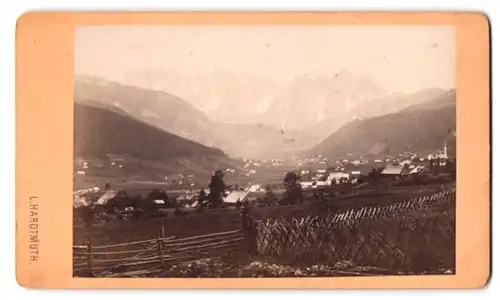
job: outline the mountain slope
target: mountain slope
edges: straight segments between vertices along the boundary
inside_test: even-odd
[[[385,96],[386,92],[379,88],[372,80],[365,76],[357,76],[346,70],[342,70],[330,76],[323,76],[313,77],[308,75],[298,76],[289,84],[281,90],[274,100],[269,108],[262,117],[268,124],[290,129],[305,129],[325,120],[333,117],[338,119],[345,118],[345,121],[351,120],[356,113],[357,107],[364,105],[366,102],[379,97]]]
[[[207,146],[223,149],[225,153],[235,157],[264,158],[281,158],[285,153],[307,149],[313,142],[312,137],[299,131],[293,130],[282,131],[276,128],[262,124],[251,124],[225,123],[213,121],[204,114],[182,99],[166,92],[138,88],[87,76],[76,76],[75,81],[75,102],[85,103],[95,106],[104,105],[114,107],[123,111],[141,121],[150,124],[179,136]]]
[[[84,103],[92,103],[92,105],[99,103],[116,107],[124,111],[142,121],[152,124],[179,136],[196,141],[205,145],[210,144],[211,140],[204,138],[206,134],[207,123],[211,122],[203,113],[193,108],[190,104],[179,98],[171,94],[161,91],[142,89],[104,80],[98,78],[87,76],[76,76],[75,81],[75,100]]]
[[[134,119],[125,113],[120,114],[117,109],[113,111],[102,108],[76,103],[74,117],[75,147],[74,152],[76,157],[104,158],[109,154],[123,154],[147,160],[165,160],[198,156],[205,156],[224,157],[225,155],[221,150],[207,147],[180,137]]]
[[[228,73],[223,71],[217,70],[207,74],[197,74],[190,76],[182,75],[158,69],[143,69],[128,72],[123,78],[124,82],[147,89],[151,89],[167,91],[184,99],[203,112],[215,120],[226,122],[241,122],[241,119],[247,116],[263,112],[269,105],[269,103],[276,94],[278,87],[272,80],[262,77],[236,73]]]
[[[309,154],[321,154],[336,157],[350,153],[356,155],[375,155],[398,154],[406,151],[417,152],[433,152],[438,149],[442,149],[445,139],[451,144],[454,144],[454,134],[456,126],[456,92],[452,90],[432,100],[420,103],[403,109],[395,113],[349,122],[311,150]]]
[[[362,104],[357,106],[353,112],[349,113],[348,112],[331,117],[312,126],[308,129],[316,135],[319,139],[325,139],[330,135],[336,131],[343,125],[352,120],[368,118],[397,112],[407,107],[430,101],[438,97],[445,95],[448,92],[445,90],[434,88],[426,89],[410,94],[397,93],[378,98],[372,99]]]

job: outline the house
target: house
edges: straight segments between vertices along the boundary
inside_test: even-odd
[[[176,200],[177,204],[181,206],[189,205],[189,206],[193,204],[198,198],[198,196],[196,193],[192,192],[185,192],[177,197]]]
[[[263,190],[261,187],[261,185],[257,184],[250,186],[250,188],[248,188],[248,191],[253,192],[259,192]]]
[[[422,165],[418,165],[409,172],[409,175],[413,177],[419,177],[432,176],[432,171],[426,166]]]
[[[349,180],[350,176],[350,174],[349,173],[341,172],[332,172],[330,173],[329,173],[327,178],[327,182],[331,184],[332,181],[336,181],[334,182],[339,183],[343,180]]]
[[[166,204],[164,199],[154,199],[152,200],[155,205],[164,205]]]
[[[124,191],[116,189],[108,189],[102,196],[97,199],[96,204],[96,205],[105,206],[117,206],[121,207],[130,206],[130,199],[126,193]]]
[[[320,181],[314,181],[312,184],[314,185],[311,187],[316,188],[326,187],[330,186],[331,182],[322,180],[318,180]]]
[[[76,208],[86,207],[90,205],[91,204],[89,200],[85,197],[82,197],[76,194],[75,193],[74,198],[73,207]]]
[[[361,176],[361,171],[351,171],[351,175],[354,177],[358,177]]]
[[[426,166],[421,165],[417,165],[410,169],[410,170],[406,172],[402,172],[401,176],[394,177],[395,182],[399,185],[411,185],[416,184],[420,182],[424,182],[428,179],[432,177],[432,173],[430,169]]]
[[[413,162],[412,161],[408,159],[406,160],[402,160],[404,161],[400,162],[400,165],[409,165]]]
[[[425,170],[423,169],[428,169],[424,166],[415,166],[414,169],[413,167],[409,173],[410,174],[418,174],[423,171]]]
[[[313,186],[313,182],[311,181],[301,181],[300,184],[302,189],[312,188]]]
[[[230,205],[235,205],[238,201],[242,202],[247,201],[251,203],[259,201],[258,200],[259,196],[263,196],[263,192],[257,191],[258,192],[253,192],[249,190],[244,191],[238,190],[236,190],[231,192],[223,198],[224,203]]]
[[[381,175],[392,176],[400,176],[403,174],[405,167],[404,165],[398,164],[391,164],[387,166],[382,170]]]
[[[248,198],[251,193],[248,189],[247,191],[246,191],[237,190],[233,191],[223,198],[224,203],[228,204],[232,205],[230,204],[237,205],[235,204],[239,201],[242,202],[249,199]]]
[[[427,168],[425,168],[421,166],[415,166],[411,169],[408,164],[392,164],[387,166],[382,170],[381,174],[383,178],[391,178],[394,180],[401,177],[406,177],[409,175],[416,175],[425,170]]]

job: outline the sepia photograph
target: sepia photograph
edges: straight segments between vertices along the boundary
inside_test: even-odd
[[[78,26],[74,33],[73,237],[72,254],[73,277],[171,278],[333,277],[415,275],[456,275],[456,267],[456,137],[456,81],[455,30],[454,26],[406,25],[123,25],[115,26]]]

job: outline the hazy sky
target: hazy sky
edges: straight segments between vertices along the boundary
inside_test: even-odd
[[[263,76],[283,83],[292,80],[294,76],[306,74],[331,76],[341,69],[346,69],[357,75],[366,75],[375,81],[380,87],[392,92],[411,92],[427,87],[455,88],[455,32],[453,27],[443,26],[274,26],[246,26],[118,26],[80,27],[75,32],[75,73],[94,75],[120,81],[130,72],[152,69],[189,75],[207,73],[217,70]]]

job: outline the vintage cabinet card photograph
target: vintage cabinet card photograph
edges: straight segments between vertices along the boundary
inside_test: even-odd
[[[16,52],[16,223],[17,280],[21,286],[47,288],[362,288],[477,288],[486,284],[490,275],[490,137],[489,26],[486,16],[475,13],[336,13],[332,12],[116,13],[32,13],[21,16],[17,25]]]

